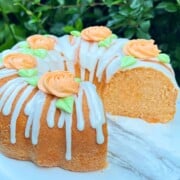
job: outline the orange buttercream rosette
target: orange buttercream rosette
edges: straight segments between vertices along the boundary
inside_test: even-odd
[[[58,97],[66,97],[71,95],[74,94],[78,93],[79,87],[79,83],[74,80],[74,78],[75,78],[73,74],[67,71],[55,71],[51,72],[48,72],[43,75],[38,82],[38,85],[39,89],[46,93],[54,95]]]
[[[157,57],[160,52],[160,51],[157,46],[157,45],[154,44],[154,40],[137,39],[135,40],[131,40],[124,46],[123,50],[126,55],[132,56],[136,58],[142,59],[144,59],[142,60],[147,59],[147,60],[152,58]]]
[[[19,53],[14,53],[6,55],[3,59],[3,63],[6,68],[19,69],[17,70],[22,69],[30,69],[36,67],[37,63],[35,58],[32,56],[27,54]]]
[[[28,38],[27,39],[28,45],[29,43],[30,48],[35,49],[40,49],[53,50],[55,45],[56,40],[54,38],[46,36],[35,34],[37,35],[33,35]]]
[[[104,26],[93,26],[91,27],[86,28],[81,32],[81,36],[84,40],[88,41],[92,41],[97,42],[105,39],[111,35],[112,33],[110,29]]]

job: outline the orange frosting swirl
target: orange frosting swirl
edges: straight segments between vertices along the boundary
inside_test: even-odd
[[[52,50],[54,48],[56,40],[54,38],[46,36],[35,34],[37,35],[33,35],[28,38],[27,37],[27,41],[29,45],[32,49],[41,49]]]
[[[137,39],[135,40],[131,40],[124,46],[123,50],[126,55],[132,56],[136,58],[143,59],[150,59],[156,57],[157,57],[160,52],[160,51],[157,46],[157,45],[154,44],[154,40]]]
[[[111,35],[112,33],[110,29],[104,26],[91,26],[93,27],[89,27],[85,29],[81,32],[81,36],[84,40],[88,41],[92,41],[97,42],[103,40]]]
[[[27,54],[17,53],[11,53],[13,54],[9,54],[4,57],[3,62],[3,63],[6,68],[19,69],[17,70],[22,69],[28,69],[35,68],[37,64],[36,59],[32,56]]]
[[[39,89],[46,93],[54,95],[58,97],[65,97],[69,96],[78,92],[79,88],[79,83],[77,82],[75,82],[74,78],[75,78],[73,74],[67,71],[55,71],[51,72],[48,72],[43,75],[38,82],[38,85]]]

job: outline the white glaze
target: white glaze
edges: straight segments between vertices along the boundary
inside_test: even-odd
[[[64,64],[64,59],[60,54],[60,53],[54,50],[50,51],[52,52],[48,52],[48,54],[51,60],[49,61],[50,69],[51,71],[60,70],[64,70],[65,69]]]
[[[72,138],[71,136],[72,130],[71,126],[72,128],[72,114],[67,113],[63,111],[62,110],[59,118],[58,125],[59,128],[63,128],[64,124],[65,125],[66,141],[66,152],[65,156],[66,160],[71,160],[71,156],[72,152],[71,151]]]
[[[14,81],[14,79],[10,81],[6,84],[0,88],[0,93],[3,93],[1,98],[0,101],[0,112],[5,103],[7,99],[13,92],[16,87],[20,85],[20,86],[25,83],[22,81],[22,78],[18,78],[16,79]]]
[[[105,48],[99,48],[97,43],[88,43],[87,41],[81,40],[81,42],[79,52],[79,60],[81,67],[81,77],[84,81],[84,71],[85,69],[89,71],[90,73],[89,81],[91,81],[92,82],[94,78],[94,72],[99,59],[105,52]]]
[[[7,82],[6,81],[6,85],[5,83],[4,85],[0,87],[0,95],[12,84],[20,82],[24,82],[19,80],[22,80],[22,78],[16,78],[11,80]],[[0,98],[0,100],[1,100],[1,99]]]
[[[11,94],[8,98],[5,104],[4,105],[3,112],[2,110],[3,115],[8,116],[11,112],[12,106],[15,99],[19,93],[27,84],[28,83],[23,82],[25,83],[23,83],[19,85],[14,88]]]
[[[83,90],[81,87],[80,89],[77,96],[75,96],[76,113],[77,119],[77,129],[80,131],[84,130],[85,123],[84,122],[83,110],[82,107],[83,109],[82,102],[83,94]]]
[[[34,104],[33,104],[35,101],[38,94],[37,92],[26,105],[24,109],[24,113],[28,116],[28,119],[26,124],[25,133],[25,137],[28,138],[30,137],[30,130],[32,123],[34,111],[34,108],[31,107],[34,107]]]
[[[32,124],[33,118],[33,116],[28,116],[28,117],[25,129],[25,136],[26,138],[30,138],[30,132]]]
[[[40,122],[43,109],[46,97],[46,96],[43,92],[39,91],[37,94],[36,102],[35,100],[34,103],[34,110],[32,124],[32,130],[31,137],[32,143],[33,145],[37,145],[38,143],[38,139],[40,128]]]
[[[7,77],[17,74],[17,70],[4,68],[2,69],[0,69],[0,79],[6,78]]]
[[[109,65],[106,70],[106,83],[108,83],[113,75],[120,70],[119,69],[119,68],[121,64],[120,57],[116,57]]]
[[[65,112],[65,122],[66,136],[66,154],[65,156],[66,160],[71,160],[71,153],[72,155],[71,151],[72,139],[71,135],[72,137],[71,133],[72,135],[72,114],[70,114]]]
[[[78,37],[75,38],[74,36],[73,39],[74,43],[72,45],[69,40],[69,35],[66,35],[61,37],[58,40],[57,47],[56,45],[55,50],[56,50],[61,54],[63,55],[65,60],[68,61],[73,62],[75,61],[76,51],[77,50],[81,39]]]
[[[96,87],[92,84],[88,82],[82,82],[81,84],[81,88],[82,88],[87,98],[87,99],[89,110],[90,116],[89,114],[90,119],[91,127],[95,129],[96,129],[96,139],[98,144],[102,144],[104,142],[104,138],[102,130],[102,127],[105,122],[105,119],[103,107],[102,103],[99,97],[96,92]]]
[[[47,120],[48,127],[53,128],[54,126],[54,122],[55,116],[56,108],[55,104],[57,99],[55,97],[51,102],[50,107],[49,107],[46,120]]]
[[[17,118],[18,118],[22,108],[22,106],[27,99],[34,89],[34,87],[30,86],[28,86],[23,92],[20,97],[19,100],[18,100],[14,110],[12,114],[10,128],[11,126],[10,131],[11,143],[15,143],[16,141],[16,126]]]
[[[65,118],[65,112],[63,111],[62,110],[58,120],[58,128],[62,128],[64,126]]]
[[[109,63],[114,59],[119,56],[121,56],[121,50],[124,44],[128,40],[124,41],[124,39],[118,39],[116,40],[115,40],[113,44],[106,50],[102,57],[99,61],[96,73],[96,77],[97,76],[99,81],[101,81],[102,75]]]

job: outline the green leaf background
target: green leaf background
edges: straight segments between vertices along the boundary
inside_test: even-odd
[[[176,76],[179,83],[180,83],[180,19],[179,21],[180,13],[180,0],[102,0],[36,0],[0,0],[0,51],[9,48],[14,44],[32,34],[38,33],[45,34],[53,34],[60,36],[66,33],[69,33],[73,30],[81,31],[84,28],[93,25],[105,25],[112,29],[113,33],[114,33],[121,37],[134,38],[144,38],[148,39],[153,38],[163,52],[170,55],[172,64],[176,72]]]

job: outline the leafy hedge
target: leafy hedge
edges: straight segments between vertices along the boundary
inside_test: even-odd
[[[180,84],[180,23],[179,19],[180,15],[180,0],[104,0],[100,1],[90,0],[33,0],[0,0],[0,51],[10,47],[17,42],[34,33],[40,33],[44,34],[51,33],[59,36],[63,34],[68,33],[73,29],[80,30],[85,27],[92,25],[106,25],[112,29],[114,33],[122,37],[135,38],[153,38],[162,50],[171,56],[173,66],[176,71],[176,76]]]

